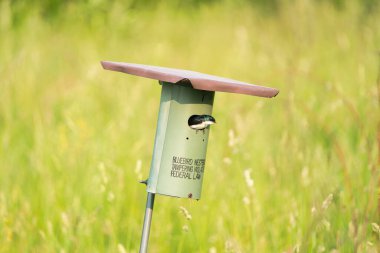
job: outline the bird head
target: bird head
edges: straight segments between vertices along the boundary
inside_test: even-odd
[[[216,124],[215,118],[210,115],[202,115],[202,119],[204,123],[205,122],[207,125],[211,125]]]

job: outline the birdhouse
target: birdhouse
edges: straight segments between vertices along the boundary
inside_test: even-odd
[[[200,199],[201,195],[202,182],[204,177],[206,161],[206,155],[210,126],[217,122],[212,114],[215,91],[237,93],[270,98],[276,96],[280,92],[276,89],[254,85],[230,79],[200,73],[191,71],[136,64],[103,61],[102,65],[104,69],[122,72],[129,74],[158,80],[162,87],[161,96],[153,154],[147,186],[147,191],[151,193],[184,198]]]

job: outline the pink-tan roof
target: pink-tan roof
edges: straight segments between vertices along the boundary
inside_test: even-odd
[[[104,69],[121,72],[129,74],[172,83],[176,83],[189,81],[194,89],[225,92],[244,94],[262,97],[267,97],[269,98],[274,97],[280,92],[277,89],[268,87],[260,86],[226,78],[201,73],[193,71],[170,68],[130,63],[103,61],[101,63]]]

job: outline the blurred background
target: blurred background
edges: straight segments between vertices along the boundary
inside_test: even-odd
[[[278,88],[281,92],[276,98],[268,99],[224,93],[216,94],[213,114],[219,123],[211,130],[201,201],[157,196],[149,246],[150,252],[380,252],[380,204],[379,200],[380,172],[380,82],[378,78],[380,62],[380,4],[375,0],[358,1],[294,0],[237,0],[108,1],[102,0],[74,1],[45,0],[41,1],[0,0],[0,252],[138,252],[146,197],[145,187],[137,182],[148,177],[160,96],[160,86],[155,81],[102,70],[100,60],[121,61],[188,69]]]

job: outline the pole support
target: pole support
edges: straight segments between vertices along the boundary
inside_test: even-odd
[[[144,219],[142,234],[141,240],[140,249],[139,253],[145,253],[147,252],[149,237],[151,223],[153,210],[155,195],[154,193],[148,192],[147,197],[146,207]]]

